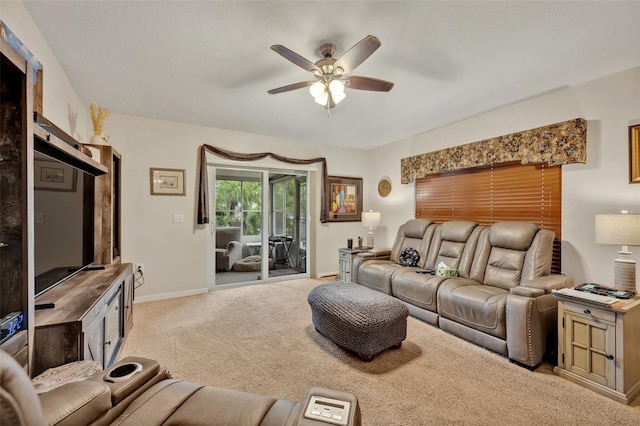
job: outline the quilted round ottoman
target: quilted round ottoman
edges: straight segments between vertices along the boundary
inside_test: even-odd
[[[404,303],[388,295],[367,288],[357,284],[342,282],[322,284],[314,289],[308,294],[308,301],[312,311],[312,321],[317,331],[338,345],[358,354],[363,361],[372,361],[377,354],[391,347],[400,348],[406,336],[408,309]]]

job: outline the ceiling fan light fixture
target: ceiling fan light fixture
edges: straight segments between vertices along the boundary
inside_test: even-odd
[[[327,92],[324,92],[318,96],[314,98],[315,102],[319,104],[324,106],[327,104],[328,100],[328,96]]]
[[[381,46],[380,40],[374,36],[368,35],[345,52],[339,58],[334,58],[335,50],[335,44],[325,44],[320,47],[320,53],[322,58],[314,63],[285,47],[281,45],[272,45],[271,49],[289,61],[306,71],[311,72],[316,79],[315,81],[303,81],[267,91],[270,94],[276,94],[307,87],[315,102],[326,107],[327,114],[337,104],[346,98],[345,85],[352,89],[369,91],[388,92],[393,88],[395,83],[374,78],[361,76],[347,76],[374,52]]]
[[[332,97],[335,103],[336,104],[337,104],[343,100],[345,97],[346,99],[346,94],[343,92],[336,95],[333,95],[332,93]]]
[[[316,81],[316,82],[312,84],[309,88],[310,94],[315,98],[313,99],[317,98],[325,93],[326,89],[324,84],[320,81]]]
[[[339,80],[332,80],[329,84],[329,90],[330,90],[333,97],[336,98],[344,94],[344,91],[345,87],[343,82]]]

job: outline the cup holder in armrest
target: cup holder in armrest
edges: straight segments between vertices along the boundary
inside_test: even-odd
[[[123,364],[107,372],[104,377],[105,381],[116,383],[117,382],[124,381],[129,379],[135,374],[141,371],[143,367],[140,363],[134,362]]]

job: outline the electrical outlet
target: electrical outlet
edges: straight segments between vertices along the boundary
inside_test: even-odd
[[[144,273],[144,264],[137,264],[135,268],[135,272],[143,275]]]

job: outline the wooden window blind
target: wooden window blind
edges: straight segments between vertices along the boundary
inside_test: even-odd
[[[549,166],[545,164],[523,165],[518,163],[448,172],[416,180],[416,190],[415,217],[431,219],[439,223],[450,220],[469,220],[488,226],[499,221],[521,221],[534,223],[543,228],[553,231],[555,235],[552,269],[552,273],[561,273],[561,166]]]

